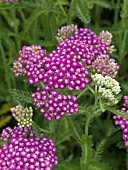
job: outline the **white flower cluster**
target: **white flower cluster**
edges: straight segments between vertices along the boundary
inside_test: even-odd
[[[105,76],[105,77],[101,74],[97,74],[97,73],[91,76],[93,81],[93,84],[97,86],[98,86],[98,91],[97,91],[102,97],[103,98],[107,99],[108,101],[114,103],[112,104],[116,104],[118,101],[115,97],[115,95],[119,94],[119,93],[121,90],[119,83],[114,79],[109,76]]]
[[[32,126],[32,120],[33,112],[32,107],[26,108],[25,108],[21,105],[20,104],[15,107],[11,108],[12,114],[12,115],[18,122],[18,126],[22,128],[24,127],[28,127]]]

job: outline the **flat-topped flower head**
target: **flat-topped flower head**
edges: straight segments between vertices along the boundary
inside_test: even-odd
[[[13,69],[12,69],[15,74],[15,76],[19,76],[24,75],[28,78],[28,83],[31,84],[38,84],[43,78],[44,71],[43,66],[45,62],[46,56],[45,57],[46,50],[42,49],[41,46],[38,46],[33,45],[29,46],[23,46],[22,50],[19,51],[19,56],[18,60],[15,61],[13,65]]]
[[[101,97],[105,99],[109,102],[111,102],[111,104],[115,104],[119,101],[116,99],[116,95],[118,95],[121,90],[119,83],[114,79],[109,76],[105,76],[105,77],[101,74],[97,74],[97,73],[93,75],[91,75],[92,79],[92,83],[96,86],[97,86],[98,89],[97,92]]]
[[[119,68],[118,64],[114,61],[116,60],[112,58],[111,59],[109,55],[105,54],[101,55],[100,55],[96,57],[96,58],[90,67],[91,68],[93,73],[97,73],[96,72],[101,74],[104,75],[111,76],[109,77],[115,78],[118,72]]]
[[[12,130],[10,127],[6,127],[8,128],[4,129],[1,135],[0,140],[2,140],[8,142],[8,144],[3,144],[0,148],[0,169],[3,170],[28,170],[52,170],[54,165],[58,164],[57,163],[57,157],[54,155],[56,151],[55,145],[53,141],[51,139],[45,138],[43,134],[42,134],[40,139],[37,138],[34,133],[32,129],[33,128],[28,128],[24,129],[19,127],[14,127]],[[25,138],[25,136],[27,132],[31,132],[30,133],[29,137]]]
[[[108,52],[109,48],[110,45],[107,43],[102,41],[101,37],[100,36],[96,36],[94,32],[91,29],[87,28],[79,28],[74,31],[74,35],[68,38],[67,38],[62,42],[58,45],[57,49],[62,50],[68,49],[69,50],[77,56],[80,61],[86,63],[86,65],[91,65],[94,60],[95,60],[96,56],[103,55],[101,54],[106,54]]]
[[[12,114],[12,115],[18,122],[18,126],[22,128],[24,127],[28,127],[32,126],[32,120],[33,112],[32,107],[26,108],[28,107],[24,108],[22,105],[18,105],[15,107],[11,108]]]
[[[128,118],[124,118],[120,116],[115,115],[114,117],[113,115],[115,125],[120,125],[121,128],[123,132],[123,139],[125,143],[125,146],[128,146]],[[123,96],[124,104],[123,102],[123,107],[121,109],[122,112],[124,112],[124,114],[128,114],[128,96]]]
[[[84,64],[80,61],[79,60],[75,53],[69,48],[64,48],[66,49],[54,50],[49,54],[44,66],[45,70],[47,70],[42,81],[46,83],[49,88],[59,89],[63,89],[67,87],[68,89],[73,90],[84,90],[89,82],[90,82],[88,78],[86,77],[89,75],[87,70],[84,66]]]
[[[54,37],[57,39],[58,43],[65,41],[63,40],[73,35],[75,29],[76,30],[77,29],[77,25],[72,24],[70,25],[69,25],[61,27],[61,29],[58,29],[58,32],[56,36]]]
[[[59,120],[59,119],[67,114],[74,114],[76,111],[76,114],[79,110],[78,109],[77,97],[76,96],[66,95],[68,96],[59,94],[56,90],[46,90],[45,86],[44,88],[38,88],[36,92],[32,94],[32,97],[34,100],[33,104],[37,107],[40,108],[40,112],[42,112],[43,113],[45,118],[50,121],[51,120],[54,118],[57,120]]]

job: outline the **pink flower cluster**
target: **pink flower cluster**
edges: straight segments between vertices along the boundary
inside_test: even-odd
[[[88,69],[92,69],[95,72],[101,73],[112,77],[113,78],[115,77],[118,71],[119,67],[115,62],[115,60],[110,58],[107,54],[109,52],[111,40],[112,38],[111,34],[107,32],[103,32],[98,36],[88,28],[81,28],[77,29],[77,27],[73,24],[59,29],[56,37],[59,43],[56,49],[49,53],[47,57],[45,55],[46,51],[41,48],[41,46],[37,46],[33,45],[29,47],[24,45],[23,50],[19,51],[19,56],[18,60],[14,63],[13,67],[13,71],[15,74],[15,76],[25,75],[28,79],[28,84],[37,84],[43,82],[44,86],[50,90],[69,89],[70,91],[75,90],[84,90],[90,81],[88,77],[89,76]],[[56,113],[56,109],[51,110],[47,109],[45,111],[39,110],[44,113],[45,118],[49,120],[53,118],[59,119],[64,113],[61,107],[59,114]],[[40,102],[47,103],[42,97],[38,99],[39,95],[36,95],[37,91],[32,96],[34,100],[34,105],[38,106]],[[43,87],[40,93],[46,92]],[[51,103],[49,107],[53,107]],[[43,107],[47,107],[44,104]],[[72,112],[67,108],[68,111]]]
[[[71,51],[77,56],[79,60],[87,64],[87,65],[91,65],[95,58],[97,56],[101,54],[105,54],[107,53],[109,48],[109,44],[102,42],[101,38],[100,37],[95,35],[94,32],[91,31],[91,29],[85,28],[79,28],[81,29],[77,29],[74,31],[74,35],[66,39],[61,43],[58,45],[58,49],[62,50],[63,49],[67,49]]]
[[[47,70],[46,74],[43,75],[46,77],[46,82],[48,87],[51,88],[59,89],[63,89],[67,87],[71,90],[84,90],[89,82],[89,79],[86,77],[89,75],[87,70],[82,63],[71,49],[65,47],[64,49],[54,50],[48,55],[48,59],[46,60],[44,68]]]
[[[128,146],[128,118],[124,118],[120,116],[115,115],[114,117],[113,117],[115,121],[115,125],[120,125],[121,128],[123,132],[123,139],[125,143],[125,146]],[[124,114],[128,114],[128,96],[124,96],[123,99],[124,100],[123,107],[121,109],[122,112],[124,112]]]
[[[13,65],[13,71],[15,74],[15,76],[25,75],[28,79],[28,83],[31,84],[38,84],[41,80],[42,82],[43,77],[42,76],[44,72],[43,66],[44,62],[45,64],[46,56],[45,57],[46,50],[42,49],[41,46],[30,45],[32,46],[28,47],[30,46],[23,46],[22,50],[19,51],[19,56],[18,60],[15,61]]]
[[[32,94],[32,97],[34,100],[33,104],[37,107],[41,107],[40,112],[42,112],[43,113],[45,118],[50,121],[51,120],[54,118],[57,120],[58,120],[63,116],[69,113],[72,114],[75,112],[79,112],[78,111],[77,97],[76,96],[64,95],[59,94],[57,91],[53,90],[48,90],[45,88],[38,88],[36,92]]]
[[[9,142],[9,144],[3,144],[1,148],[0,146],[0,170],[26,170],[52,170],[54,165],[58,164],[57,163],[57,157],[55,156],[54,155],[56,151],[55,145],[54,144],[52,140],[50,139],[45,138],[43,134],[42,135],[41,139],[38,139],[34,134],[33,130],[30,128],[25,129],[25,130],[18,127],[15,127],[12,129],[8,127],[5,129],[4,129],[0,138],[0,140],[3,140]],[[25,135],[29,130],[31,132],[29,137],[27,138],[24,137]]]

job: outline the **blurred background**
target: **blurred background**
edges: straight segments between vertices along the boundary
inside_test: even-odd
[[[79,27],[84,27],[91,28],[98,36],[101,30],[107,30],[112,33],[113,37],[112,44],[118,49],[110,56],[115,58],[120,67],[119,73],[117,77],[122,89],[122,95],[128,95],[128,0],[22,0],[16,3],[12,3],[0,2],[0,129],[0,133],[7,125],[12,127],[17,124],[11,115],[10,108],[18,104],[17,101],[26,99],[29,103],[31,93],[30,90],[34,92],[34,87],[29,86],[23,79],[22,77],[14,77],[12,70],[13,63],[18,57],[18,52],[24,44],[29,46],[33,44],[40,45],[47,50],[47,54],[51,51],[56,48],[57,42],[55,38],[58,29],[69,24],[75,24]],[[121,147],[122,135],[121,131],[114,130],[112,114],[108,113],[99,118],[97,118],[90,128],[90,132],[93,136],[94,143],[96,143],[105,137],[107,141],[103,155],[103,160],[111,165],[112,169],[117,170],[126,170],[128,165],[126,149]],[[77,143],[72,138],[66,137],[62,132],[58,132],[59,138],[65,137],[65,140],[60,142],[59,148],[62,152],[58,153],[65,163],[65,165],[57,168],[62,170],[75,169],[77,165],[73,167],[73,163],[76,164],[81,155],[81,151]],[[40,126],[47,126],[48,122],[42,121],[43,117],[38,111],[33,120],[37,121]],[[87,96],[83,96],[80,102],[86,101]],[[121,101],[118,106],[120,109]],[[62,126],[63,124],[57,125],[58,126]],[[112,131],[117,131],[116,134]]]

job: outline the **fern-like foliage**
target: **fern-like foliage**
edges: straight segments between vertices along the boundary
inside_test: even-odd
[[[107,139],[105,139],[101,140],[101,141],[97,146],[95,151],[93,160],[98,161],[96,162],[100,162],[102,159],[102,154],[104,150]]]
[[[75,14],[81,21],[85,23],[89,23],[90,21],[90,15],[89,11],[88,6],[85,2],[86,1],[80,0],[73,0],[72,6],[74,7],[71,9],[75,11],[72,13],[76,13]]]
[[[68,116],[68,120],[70,120],[68,122],[71,134],[71,135],[75,140],[76,138],[76,140],[79,144],[82,136],[82,129],[79,123],[78,119],[77,119],[74,117]]]
[[[128,114],[126,114],[123,112],[113,107],[108,108],[107,106],[106,110],[110,111],[110,112],[115,114],[124,118],[128,118]]]
[[[93,1],[94,0],[82,0],[85,5],[86,5],[88,9],[92,9],[94,4]]]
[[[86,170],[113,170],[113,169],[109,164],[105,163],[100,163],[99,165],[99,163],[95,161],[91,161],[90,163],[89,161],[88,169]]]
[[[11,95],[14,102],[14,103],[19,104],[23,104],[24,105],[26,104],[30,104],[34,101],[33,100],[31,97],[31,93],[27,91],[20,90],[16,89],[11,89],[10,92]]]

